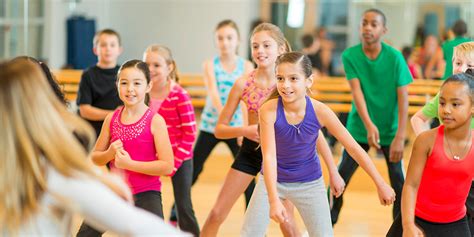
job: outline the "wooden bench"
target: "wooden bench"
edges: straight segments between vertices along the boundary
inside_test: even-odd
[[[325,78],[320,78],[315,80],[311,89],[313,93],[312,97],[326,104],[335,112],[343,112],[348,113],[351,109],[352,98],[351,91],[348,81],[343,77],[327,77]],[[412,115],[422,108],[425,103],[429,101],[432,97],[438,93],[442,81],[436,80],[416,80],[408,86],[408,90],[409,96],[408,95],[409,106],[408,111],[409,115]]]
[[[327,77],[314,80],[312,88],[312,97],[326,104],[335,112],[349,112],[351,108],[352,97],[350,87],[347,80],[343,77]],[[438,92],[442,81],[436,80],[420,80],[415,81],[408,86],[409,98],[409,105],[408,111],[411,116],[423,107],[422,106]],[[208,92],[206,88],[201,74],[185,73],[179,74],[179,82],[181,86],[187,90],[191,97],[193,106],[197,109],[202,109],[205,104]],[[77,92],[82,70],[58,70],[53,72],[55,76],[62,88],[68,100],[75,100],[77,96]]]
[[[204,108],[205,102],[205,98],[207,94],[202,76],[201,74],[179,74],[180,81],[178,82],[189,92],[192,99],[192,103],[195,108],[200,109]],[[66,69],[62,70],[54,70],[53,73],[67,99],[70,101],[76,100],[80,81],[82,73],[82,70],[75,70]]]

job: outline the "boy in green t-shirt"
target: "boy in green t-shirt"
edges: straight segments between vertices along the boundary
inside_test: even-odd
[[[456,74],[468,71],[473,75],[474,67],[474,43],[473,41],[460,44],[454,48],[454,54],[452,60],[452,73]],[[414,131],[416,135],[417,135],[424,131],[428,130],[427,121],[433,118],[438,118],[439,93],[432,99],[420,110],[411,118],[411,124]],[[474,233],[474,181],[470,190],[469,195],[466,201],[467,213],[467,217],[469,226],[471,233]],[[471,118],[471,129],[474,129],[474,120]]]
[[[407,85],[412,82],[412,77],[401,53],[395,49],[381,41],[382,36],[386,33],[386,19],[384,13],[377,9],[369,9],[364,12],[360,27],[360,36],[362,43],[345,50],[342,55],[342,59],[347,78],[351,87],[353,96],[352,109],[349,114],[346,127],[355,140],[367,151],[371,146],[382,150],[388,167],[391,184],[396,194],[396,200],[394,204],[393,218],[400,213],[400,207],[401,193],[404,181],[404,175],[402,163],[406,125],[408,118],[408,100]],[[358,166],[349,154],[344,150],[338,170],[347,184]],[[331,216],[333,224],[336,224],[343,202],[342,195],[338,198],[331,195]]]

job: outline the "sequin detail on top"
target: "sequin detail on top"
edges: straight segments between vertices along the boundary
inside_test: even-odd
[[[148,118],[153,115],[152,114],[152,110],[148,109],[147,110],[140,120],[132,124],[123,124],[120,120],[121,115],[123,111],[123,107],[119,113],[112,122],[112,126],[113,128],[111,132],[111,136],[113,137],[117,137],[122,141],[129,141],[136,138],[142,134],[147,124]]]
[[[266,89],[262,89],[258,87],[255,86],[255,71],[254,71],[250,73],[249,78],[246,82],[245,87],[242,94],[242,100],[246,105],[249,112],[253,112],[257,114],[258,114],[258,110],[276,86],[276,85]]]
[[[157,154],[153,135],[151,131],[151,124],[155,114],[149,109],[147,109],[141,118],[137,122],[130,124],[124,124],[120,121],[123,108],[115,110],[110,125],[110,135],[111,133],[109,144],[117,140],[121,140],[123,144],[123,149],[128,152],[132,160],[143,162],[148,162],[155,161],[160,158]],[[115,160],[112,160],[109,164],[111,172],[119,174],[124,177],[125,180],[131,189],[133,194],[141,193],[147,191],[161,191],[161,184],[160,177],[118,168],[115,165]]]

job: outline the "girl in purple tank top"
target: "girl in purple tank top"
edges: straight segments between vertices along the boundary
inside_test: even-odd
[[[148,66],[140,60],[130,60],[122,65],[118,73],[117,85],[119,96],[124,105],[106,118],[92,155],[93,162],[97,165],[104,165],[108,164],[112,172],[122,174],[134,194],[135,205],[151,212],[163,218],[160,175],[169,175],[173,169],[173,153],[164,119],[159,115],[151,111],[146,104],[149,100],[148,93],[152,85]]]
[[[298,52],[291,52],[280,55],[276,61],[276,89],[265,104],[261,105],[259,120],[262,152],[263,158],[263,174],[258,182],[245,216],[241,236],[264,236],[271,217],[277,223],[284,223],[288,221],[288,214],[283,204],[284,199],[291,201],[300,213],[310,236],[332,236],[333,232],[331,224],[330,211],[319,159],[315,149],[320,130],[324,125],[340,141],[375,182],[381,203],[388,206],[393,203],[395,196],[393,189],[386,183],[377,171],[367,154],[355,141],[339,121],[334,113],[325,105],[308,97],[306,91],[311,87],[313,80],[311,63],[308,57]],[[323,156],[330,174],[331,191],[337,196],[342,194],[345,184],[338,172],[334,161]]]
[[[244,137],[240,150],[226,178],[217,200],[208,216],[201,232],[201,237],[216,236],[220,226],[224,221],[237,199],[247,188],[261,169],[261,151],[258,147],[259,137],[257,128],[258,116],[258,110],[275,86],[274,75],[275,59],[282,53],[290,51],[290,47],[283,34],[277,26],[267,23],[262,23],[256,27],[253,31],[251,39],[252,53],[253,60],[257,64],[257,68],[251,73],[245,75],[237,80],[232,87],[225,105],[220,114],[215,131],[215,137],[219,139],[228,139],[240,137]],[[238,108],[240,101],[246,104],[248,115],[244,126],[231,126],[230,123],[234,113]],[[288,223],[283,223],[280,226],[286,236],[298,236],[295,223],[291,221]],[[292,206],[288,203],[289,212],[292,213]]]

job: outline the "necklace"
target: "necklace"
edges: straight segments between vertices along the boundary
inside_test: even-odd
[[[293,125],[295,124],[289,124],[297,130],[297,134],[300,134],[300,128],[302,124],[302,122],[299,126]]]
[[[461,152],[460,156],[456,155],[454,155],[450,146],[450,144],[447,136],[445,135],[447,134],[444,134],[446,142],[448,146],[448,149],[450,153],[453,157],[454,160],[460,160],[461,156],[464,154],[465,154],[467,148],[469,144],[470,139],[471,141],[471,137],[472,135],[470,130],[469,135],[469,139],[467,141],[462,153]]]

